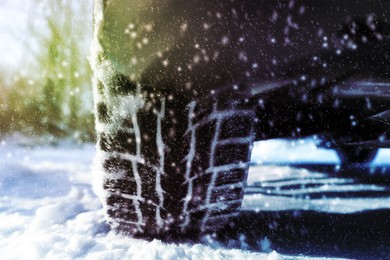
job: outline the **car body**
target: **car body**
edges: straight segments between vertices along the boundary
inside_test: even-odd
[[[254,100],[258,102],[257,115],[258,119],[257,128],[257,139],[261,140],[273,138],[300,138],[315,134],[323,139],[319,146],[336,149],[343,163],[354,162],[366,162],[372,160],[379,148],[390,147],[389,135],[390,127],[390,89],[389,42],[374,42],[359,47],[359,49],[349,50],[344,53],[332,50],[319,55],[315,54],[297,63],[292,62],[291,67],[299,67],[300,72],[294,72],[295,77],[288,76],[281,80],[274,82],[267,82],[260,84],[255,88],[251,88]],[[326,69],[320,69],[324,64],[328,64]]]
[[[97,136],[96,183],[108,221],[121,232],[153,238],[164,236],[180,235],[195,236],[214,231],[229,223],[229,219],[237,214],[241,206],[250,162],[250,156],[254,141],[280,137],[293,138],[316,134],[323,136],[327,146],[337,148],[345,164],[370,159],[377,148],[388,145],[388,123],[390,63],[389,33],[390,1],[321,1],[299,0],[281,1],[261,0],[257,1],[155,0],[101,0],[95,2],[95,30],[91,61],[94,72],[94,93]]]
[[[385,1],[290,1],[167,1],[118,1],[103,1],[105,11],[100,42],[104,47],[106,55],[112,59],[115,70],[152,91],[175,93],[188,103],[194,98],[202,98],[214,93],[231,91],[235,88],[258,100],[258,128],[257,139],[281,137],[291,138],[319,133],[326,140],[324,144],[343,150],[347,146],[365,146],[364,150],[388,146],[387,137],[388,116],[380,113],[388,111],[389,56],[389,16],[390,4]]]

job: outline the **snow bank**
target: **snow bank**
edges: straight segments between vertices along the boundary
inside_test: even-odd
[[[331,149],[317,148],[316,143],[318,141],[310,137],[309,138],[294,140],[292,141],[283,139],[279,139],[256,142],[252,154],[252,161],[259,164],[266,162],[267,164],[290,163],[294,163],[298,162],[303,163],[326,163],[339,164],[340,161],[335,151]],[[382,164],[389,164],[390,153],[390,149],[379,149],[378,154],[372,163],[375,165]]]
[[[360,212],[369,210],[390,209],[390,188],[384,185],[374,184],[362,183],[352,178],[344,178],[341,176],[328,176],[327,174],[314,172],[304,169],[297,169],[285,166],[257,166],[249,168],[247,193],[244,197],[242,206],[242,210],[249,211],[273,211],[296,210],[309,210],[322,212],[346,214]],[[382,194],[382,196],[353,196],[355,193]]]

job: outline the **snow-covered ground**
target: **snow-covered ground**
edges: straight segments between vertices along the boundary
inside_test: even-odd
[[[91,165],[94,153],[94,145],[79,146],[41,147],[30,148],[17,146],[12,139],[1,142],[0,153],[0,251],[1,259],[149,259],[194,259],[257,258],[281,259],[277,253],[265,254],[215,248],[199,244],[166,244],[156,240],[151,242],[124,237],[110,232],[104,222],[100,202],[93,192],[91,185],[92,178]]]
[[[290,141],[291,140],[279,139],[256,142],[252,154],[252,161],[258,164],[266,162],[268,164],[272,163],[276,164],[283,163],[294,163],[298,162],[302,163],[306,162],[313,163],[325,163],[338,164],[340,161],[335,151],[331,149],[327,149],[317,148],[316,144],[317,140],[310,137],[309,138]],[[373,165],[390,164],[390,149],[379,149],[379,151],[373,162]]]
[[[1,259],[315,259],[303,256],[299,258],[280,255],[276,252],[266,253],[224,248],[212,244],[184,243],[164,243],[158,240],[148,241],[120,236],[109,230],[103,219],[100,202],[94,193],[91,184],[93,179],[91,168],[94,152],[94,146],[90,144],[79,146],[63,144],[59,146],[38,146],[20,145],[24,143],[21,138],[13,138],[2,141],[0,145],[0,253]],[[268,173],[287,174],[309,174],[286,168],[268,168]],[[263,201],[247,196],[244,205],[247,209],[252,207],[258,208]],[[249,183],[253,184],[265,177],[256,172],[256,168],[252,168]],[[390,202],[386,199],[385,204]]]
[[[258,164],[266,163],[266,166],[258,166],[250,168],[248,183],[249,187],[243,203],[243,210],[265,210],[269,211],[288,210],[310,210],[334,213],[352,213],[367,210],[390,209],[390,188],[384,185],[361,183],[353,179],[339,176],[330,176],[324,173],[312,172],[306,169],[296,169],[286,166],[269,166],[275,164],[287,165],[296,163],[325,164],[333,165],[337,168],[340,161],[335,151],[328,149],[320,149],[316,147],[315,140],[309,138],[295,141],[290,141],[282,139],[255,143],[255,147],[252,156],[252,161]],[[370,165],[371,169],[390,166],[390,149],[380,149],[377,156]],[[355,193],[370,193],[379,195],[362,198],[362,196],[351,196]],[[332,196],[327,197],[328,193]],[[345,196],[347,192],[349,196]]]
[[[242,210],[257,211],[307,210],[322,212],[346,214],[360,212],[368,210],[390,209],[390,188],[384,185],[361,183],[351,178],[332,177],[322,173],[311,172],[305,169],[296,169],[285,166],[281,167],[269,166],[257,166],[250,169],[247,192],[243,200]],[[362,193],[369,194],[368,196],[361,196]]]

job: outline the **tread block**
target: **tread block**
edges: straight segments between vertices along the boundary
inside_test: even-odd
[[[122,193],[132,195],[136,196],[135,195],[137,194],[136,183],[134,179],[126,178],[122,178],[124,179],[108,179],[104,180],[103,187],[105,189],[110,192],[115,193]]]
[[[209,219],[220,217],[224,216],[222,215],[227,215],[235,213],[241,208],[241,202],[240,200],[225,204],[223,208],[211,208],[210,212]],[[221,217],[220,220],[221,222]]]
[[[100,149],[106,152],[116,152],[134,154],[136,153],[136,146],[135,135],[132,133],[127,133],[123,131],[118,131],[114,134],[109,134],[101,133],[99,136],[99,141],[98,139]]]
[[[220,166],[237,163],[247,162],[248,160],[249,154],[249,150],[248,145],[242,144],[225,144],[227,145],[220,146],[216,148],[215,158],[214,160],[215,166]]]
[[[110,85],[111,85],[110,91],[115,95],[134,95],[136,91],[136,85],[125,75],[120,73],[116,73],[111,79]]]
[[[136,221],[138,220],[138,215],[137,217],[136,211],[133,205],[133,201],[128,199],[125,199],[119,196],[114,195],[116,196],[109,196],[107,199],[107,203],[110,207],[107,211],[107,213],[110,217],[115,218],[126,219]]]
[[[252,122],[251,118],[247,117],[235,116],[234,117],[227,119],[229,120],[224,120],[221,125],[220,139],[224,139],[240,137],[250,136],[252,129]]]
[[[108,123],[110,122],[109,109],[107,105],[103,102],[101,102],[97,104],[97,117],[100,122],[104,123]]]
[[[100,95],[104,95],[104,91],[105,87],[103,83],[101,82],[103,81],[98,80],[97,84],[97,88]]]
[[[233,186],[236,182],[237,184],[237,180],[242,180],[245,175],[245,169],[236,169],[228,171],[223,171],[219,173],[217,178],[215,184],[216,187],[224,185],[232,184]]]
[[[126,173],[131,171],[128,170],[131,169],[132,165],[130,161],[120,159],[119,157],[115,156],[110,156],[108,159],[104,160],[103,164],[103,168],[105,169],[107,173],[114,174],[126,172]]]
[[[234,187],[228,187],[224,190],[213,190],[210,201],[212,203],[222,203],[226,201],[232,201],[242,199],[244,193],[242,187],[236,187],[232,186]]]
[[[207,157],[205,158],[206,153],[209,157],[209,154],[211,150],[211,140],[213,139],[216,126],[216,122],[212,120],[209,124],[201,126],[197,128],[196,135],[196,145],[195,152],[196,150],[196,155],[192,164],[197,166],[195,167],[202,170],[200,171],[204,171],[209,167],[210,159]]]

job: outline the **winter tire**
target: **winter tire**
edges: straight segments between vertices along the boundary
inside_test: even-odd
[[[160,25],[166,27],[171,22],[176,26],[178,20],[162,13],[171,10],[159,8],[159,14],[167,19],[167,24],[140,22],[136,25],[128,22],[134,19],[143,19],[141,12],[148,12],[148,2],[124,1],[102,1],[95,1],[95,23],[91,62],[94,73],[94,94],[97,136],[97,153],[95,165],[96,180],[94,186],[102,201],[107,219],[113,228],[123,233],[150,238],[175,235],[195,235],[216,230],[228,223],[230,217],[238,213],[242,201],[254,136],[253,131],[255,114],[246,92],[241,94],[239,86],[221,81],[221,77],[216,77],[215,72],[202,65],[202,76],[186,77],[180,75],[183,69],[169,66],[169,62],[160,58],[169,52],[171,32],[157,31]],[[142,42],[129,41],[129,37],[142,35]],[[193,8],[193,2],[180,2],[183,8]],[[139,7],[138,17],[132,17],[132,10]],[[189,58],[181,55],[174,58],[176,62]],[[150,33],[155,26],[156,35]],[[143,51],[155,47],[156,51]],[[160,16],[154,16],[157,22]],[[122,32],[122,25],[127,28]],[[226,66],[222,73],[227,73]]]
[[[237,214],[242,202],[254,135],[253,131],[254,113],[248,100],[238,93],[211,96],[202,100],[193,100],[173,94],[149,92],[134,84],[126,77],[111,70],[107,66],[104,70],[104,77],[96,76],[95,83],[96,122],[97,134],[97,154],[96,165],[99,176],[95,184],[102,200],[107,218],[113,227],[123,233],[148,237],[154,237],[175,234],[189,234],[193,235],[213,231],[225,225],[231,216]]]
[[[374,148],[372,149],[368,148],[352,147],[340,147],[336,149],[336,151],[340,159],[342,165],[347,165],[355,163],[369,163],[373,161],[376,156],[378,152],[378,149]]]

